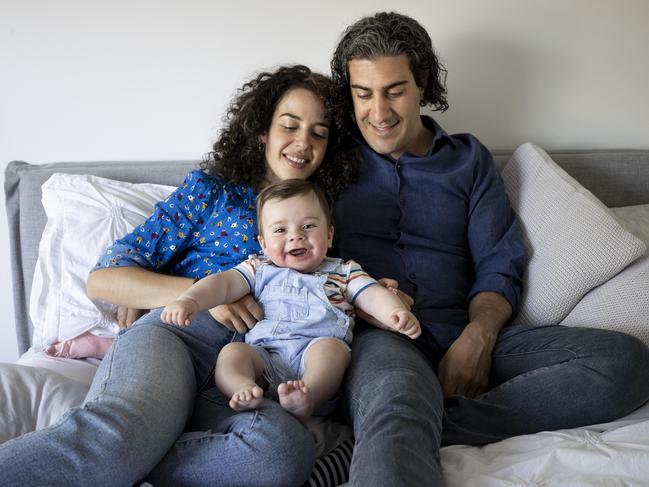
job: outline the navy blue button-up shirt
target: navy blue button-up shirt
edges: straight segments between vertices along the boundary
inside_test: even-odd
[[[468,304],[472,297],[483,291],[499,292],[510,302],[515,315],[521,292],[521,284],[527,257],[516,220],[490,153],[476,138],[469,134],[449,135],[430,117],[422,117],[423,125],[435,135],[428,154],[421,156],[405,153],[397,161],[388,155],[378,154],[366,145],[361,146],[367,167],[360,178],[340,196],[334,211],[336,251],[341,258],[356,260],[373,278],[389,277],[397,280],[401,289],[415,298],[413,312],[442,346],[448,346],[457,338],[468,321]]]

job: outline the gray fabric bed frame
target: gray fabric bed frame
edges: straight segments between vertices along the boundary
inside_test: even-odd
[[[29,305],[31,285],[38,252],[39,241],[47,218],[41,204],[41,185],[54,173],[91,174],[107,178],[137,183],[146,182],[178,186],[188,171],[199,166],[196,161],[168,161],[66,162],[37,164],[15,161],[8,164],[5,170],[5,191],[9,230],[11,270],[18,350],[21,355],[31,346],[32,325],[29,315]],[[649,151],[574,151],[549,153],[555,161],[593,193],[609,207],[625,206],[649,203]],[[497,166],[502,167],[509,158],[509,152],[494,152]]]

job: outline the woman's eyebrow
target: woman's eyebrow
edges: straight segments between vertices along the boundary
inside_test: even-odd
[[[302,121],[302,118],[296,115],[289,112],[286,112],[281,114],[280,113],[279,117],[283,117],[286,116],[293,119],[300,121]],[[317,122],[316,125],[320,125],[324,127],[329,128],[329,124],[323,121],[319,122]]]

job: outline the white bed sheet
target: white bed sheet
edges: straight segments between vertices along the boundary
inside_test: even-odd
[[[649,402],[629,415],[616,421],[586,427],[519,436],[481,447],[450,446],[441,449],[442,465],[448,487],[512,487],[516,486],[563,487],[640,487],[649,486]],[[83,399],[96,369],[97,361],[54,358],[41,353],[29,351],[14,364],[0,364],[0,402],[6,414],[0,424],[0,442],[27,431],[46,426],[57,420],[67,409],[80,403]],[[11,404],[21,404],[21,413],[12,409]]]

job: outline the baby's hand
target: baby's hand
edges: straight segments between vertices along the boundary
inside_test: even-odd
[[[416,317],[409,311],[405,309],[401,309],[395,311],[392,315],[392,327],[396,332],[401,333],[413,339],[418,338],[421,334],[421,327]]]
[[[197,303],[193,300],[189,299],[177,299],[166,306],[160,315],[163,322],[179,326],[189,326],[195,315],[199,311]]]

